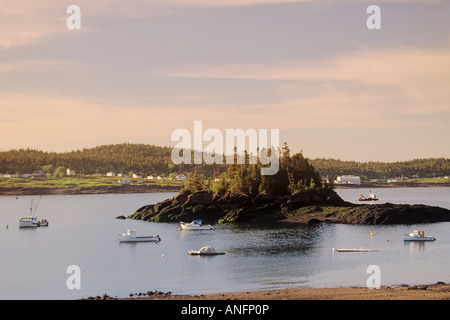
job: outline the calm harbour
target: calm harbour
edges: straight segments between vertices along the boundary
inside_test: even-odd
[[[152,223],[141,221],[114,219],[119,215],[129,215],[141,206],[173,197],[176,193],[156,193],[152,194],[57,195],[41,197],[36,215],[49,220],[50,226],[33,229],[18,229],[18,217],[26,215],[31,199],[38,200],[37,196],[0,197],[0,299],[76,299],[106,293],[111,296],[125,297],[132,292],[145,292],[149,290],[170,291],[175,294],[193,294],[271,289],[297,287],[334,287],[365,286],[369,275],[366,271],[369,265],[379,265],[381,272],[381,285],[426,284],[442,281],[450,283],[450,223],[415,225],[376,226],[329,224],[306,225],[282,223],[246,224],[214,224],[214,230],[190,231],[179,231],[177,223]],[[435,205],[450,209],[450,187],[436,188],[387,188],[371,189],[382,202]],[[119,243],[116,236],[129,228],[136,229],[138,235],[160,235],[161,243]],[[429,243],[403,242],[402,235],[414,229],[425,230],[426,235],[436,236],[437,240]],[[222,256],[204,257],[187,255],[188,250],[198,250],[207,244],[227,253]],[[81,289],[68,289],[66,282],[70,275],[66,271],[70,265],[79,265]],[[355,203],[360,194],[368,195],[370,189],[339,189],[338,193],[344,199]],[[342,253],[333,252],[333,248],[361,248],[376,248],[378,252]]]

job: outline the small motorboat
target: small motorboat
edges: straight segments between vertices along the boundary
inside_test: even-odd
[[[195,220],[190,223],[180,222],[180,230],[210,230],[214,228],[210,225],[203,225],[202,220]]]
[[[369,197],[365,197],[365,196],[361,194],[359,199],[357,200],[360,201],[378,201],[378,199],[375,194],[371,193],[370,192]]]
[[[429,236],[425,236],[425,232],[422,230],[413,230],[413,232],[409,234],[403,234],[403,240],[406,241],[435,241],[436,239],[436,238]]]
[[[46,227],[50,224],[49,223],[47,219],[43,219],[38,221],[38,226],[41,227]]]
[[[30,207],[28,211],[28,215],[23,217],[20,217],[18,221],[19,227],[20,228],[34,228],[44,226],[48,226],[48,222],[47,219],[38,220],[35,214],[36,211],[39,203],[33,208],[33,200],[32,198],[30,205]]]
[[[157,242],[161,241],[159,235],[149,236],[136,236],[136,231],[133,229],[127,229],[126,233],[122,234],[118,236],[118,241],[121,242]]]
[[[212,247],[208,246],[205,246],[200,249],[201,250],[195,251],[188,251],[188,254],[191,255],[224,255],[225,253],[226,252],[219,251]]]

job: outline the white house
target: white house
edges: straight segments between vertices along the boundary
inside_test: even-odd
[[[106,175],[110,177],[112,177],[116,176],[116,173],[111,171],[106,174]]]
[[[133,173],[132,177],[135,178],[142,178],[142,175],[138,175],[134,173]]]
[[[361,180],[359,176],[351,175],[341,175],[343,176],[338,176],[336,180],[333,182],[336,184],[348,184],[359,185],[361,184]]]
[[[67,168],[66,173],[67,176],[75,176],[76,173],[74,172],[76,171],[69,168]]]

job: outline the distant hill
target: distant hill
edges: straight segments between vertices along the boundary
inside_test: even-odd
[[[411,178],[415,176],[422,178],[430,178],[450,175],[450,159],[446,158],[438,158],[416,159],[408,161],[396,162],[366,162],[346,161],[331,159],[318,158],[308,160],[322,176],[327,176],[331,179],[335,179],[337,176],[351,174],[360,176],[362,180],[378,179],[398,177],[406,177]]]
[[[53,174],[58,167],[69,168],[83,174],[105,174],[110,171],[127,174],[132,172],[144,175],[155,174],[169,175],[171,173],[190,172],[194,171],[194,165],[187,164],[175,165],[171,160],[172,147],[164,147],[152,145],[123,143],[121,144],[105,145],[68,152],[59,153],[28,149],[9,150],[0,152],[0,173],[30,173],[40,169]],[[408,161],[386,163],[384,162],[365,162],[347,161],[319,158],[321,159],[307,159],[322,176],[328,176],[334,180],[338,175],[351,174],[359,175],[364,180],[406,176],[410,178],[415,175],[422,177],[446,176],[450,175],[450,161],[446,158],[415,159]],[[215,165],[195,166],[199,173],[211,177],[227,171],[226,165]]]

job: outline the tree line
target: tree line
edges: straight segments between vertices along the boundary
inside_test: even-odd
[[[229,192],[236,194],[244,194],[252,198],[256,197],[259,194],[265,194],[273,196],[281,196],[301,191],[305,191],[330,186],[322,183],[321,176],[301,153],[297,153],[291,156],[289,147],[286,142],[281,151],[279,159],[279,169],[277,173],[273,175],[260,175],[262,166],[260,162],[253,164],[249,160],[249,155],[245,152],[245,160],[243,164],[237,164],[237,153],[234,154],[235,160],[233,164],[226,165],[227,171],[222,173],[220,177],[213,180],[207,179],[196,170],[185,183],[182,193],[192,193],[200,191],[210,191],[218,195],[223,195]]]
[[[254,190],[255,186],[263,184],[270,185],[270,176],[260,177],[259,172],[253,165],[239,167],[235,165],[218,164],[206,165],[182,164],[176,165],[172,162],[171,157],[172,148],[152,145],[124,143],[120,144],[106,145],[67,152],[48,152],[32,149],[9,150],[0,152],[0,173],[30,173],[40,170],[53,174],[60,167],[70,168],[78,174],[105,174],[110,171],[127,174],[132,172],[144,175],[155,174],[168,176],[172,173],[191,173],[195,171],[199,174],[211,178],[220,178],[223,172],[230,176],[239,175],[253,177],[244,179],[242,183],[247,187],[240,187]],[[323,177],[334,179],[340,175],[351,174],[358,175],[364,180],[406,176],[433,177],[450,175],[450,161],[446,158],[439,158],[417,159],[399,162],[361,162],[319,158],[315,159],[307,159],[300,152],[291,156],[286,143],[280,152],[280,173],[286,168],[298,166],[302,172],[308,172],[307,176],[297,177],[298,170],[289,171],[285,179],[293,181],[302,180],[299,184],[308,185],[311,181],[312,171],[315,171]]]
[[[385,179],[399,177],[406,177],[410,178],[415,177],[426,178],[450,176],[450,159],[446,158],[436,158],[416,159],[407,161],[395,162],[367,162],[345,161],[334,159],[317,158],[310,160],[311,164],[325,177],[327,176],[331,179],[335,179],[337,176],[351,174],[360,176],[363,181],[367,181],[373,179]]]

